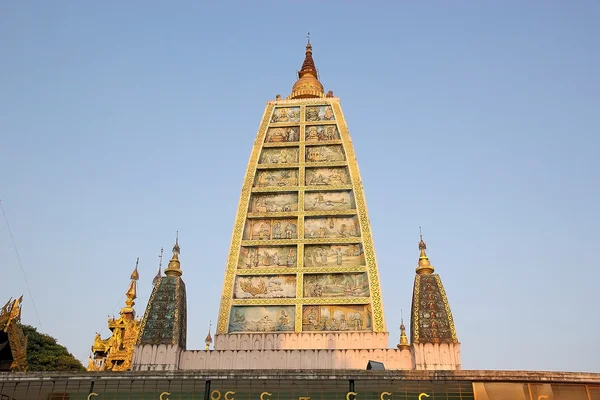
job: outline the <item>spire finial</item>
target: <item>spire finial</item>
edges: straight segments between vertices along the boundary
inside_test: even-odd
[[[158,255],[159,260],[159,264],[157,273],[154,278],[153,280],[153,284],[154,286],[159,279],[160,279],[162,271],[163,250],[163,249],[161,246],[159,257]]]
[[[212,339],[211,333],[212,321],[210,321],[209,326],[208,333],[205,339],[206,350],[208,351],[210,346],[211,345],[213,340]]]
[[[427,246],[423,239],[422,231],[420,226],[419,228],[420,232],[420,240],[419,245],[420,254],[418,263],[418,267],[416,269],[416,274],[431,274],[434,272],[434,268],[430,264],[429,258],[426,253]]]
[[[177,230],[176,238],[176,242],[172,250],[173,251],[173,255],[169,263],[167,268],[165,270],[165,274],[168,276],[181,276],[182,272],[180,268],[180,262],[178,257],[180,253],[180,247],[178,243],[178,232]]]
[[[410,349],[410,345],[407,337],[405,327],[403,322],[403,318],[401,316],[400,335],[400,340],[398,345],[397,346],[398,349],[402,350],[406,349]]]
[[[135,317],[133,307],[135,303],[134,301],[137,297],[137,281],[139,278],[138,268],[139,262],[139,257],[137,257],[136,262],[135,268],[132,273],[130,277],[131,281],[128,288],[126,292],[126,298],[125,302],[126,306],[121,310],[121,314],[131,314]]]
[[[310,32],[307,35],[307,41],[304,61],[300,70],[298,73],[298,79],[292,88],[292,92],[288,98],[289,99],[320,98],[324,97],[324,92],[323,85],[319,82],[317,69],[312,56],[312,46],[310,42]]]

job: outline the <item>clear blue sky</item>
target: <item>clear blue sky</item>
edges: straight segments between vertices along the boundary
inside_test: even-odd
[[[310,30],[315,59],[324,86],[340,97],[361,168],[380,271],[390,346],[397,344],[401,308],[408,317],[418,249],[418,227],[422,225],[431,260],[446,287],[462,347],[463,369],[600,370],[598,283],[600,279],[600,186],[600,3],[584,1],[327,2],[203,2],[197,1],[3,2],[0,7],[0,193],[44,329],[86,362],[96,330],[107,336],[106,317],[120,310],[136,258],[140,257],[138,313],[143,314],[162,245],[168,260],[177,229],[180,233],[181,258],[188,294],[188,349],[202,348],[209,322],[217,318],[223,276],[241,184],[265,103],[277,94],[288,95],[303,60],[306,32]],[[0,222],[1,301],[25,293],[23,322],[39,326],[4,220]]]

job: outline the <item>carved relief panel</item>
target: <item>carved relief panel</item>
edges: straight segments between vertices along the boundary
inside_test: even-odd
[[[296,147],[285,147],[281,148],[264,148],[261,153],[259,160],[259,164],[289,164],[298,163],[299,159],[299,149]]]
[[[292,298],[296,296],[296,275],[278,275],[276,276],[237,276],[235,281],[234,298],[238,299],[257,298]]]
[[[321,121],[334,121],[335,119],[334,113],[332,107],[328,105],[324,105],[320,106],[306,106],[306,121],[312,122]]]
[[[341,191],[339,192],[306,192],[304,208],[307,211],[311,211],[350,210],[356,208],[353,193],[350,191]]]
[[[343,266],[350,267],[362,266],[366,265],[362,244],[350,244],[346,245],[306,245],[304,248],[304,266],[307,267]]]
[[[304,297],[365,297],[369,296],[369,285],[367,273],[337,273],[333,274],[318,274],[304,275]]]
[[[297,227],[298,222],[296,218],[282,219],[248,219],[245,227],[243,239],[246,240],[265,240],[288,239],[294,239],[298,238]]]
[[[372,318],[369,305],[311,305],[309,306],[304,306],[302,318],[303,331],[354,331],[371,330]]]
[[[249,211],[253,213],[287,212],[298,211],[298,193],[278,193],[276,194],[253,194],[251,198],[250,209]]]
[[[238,259],[238,268],[241,269],[255,268],[274,267],[296,267],[297,253],[297,246],[255,246],[253,247],[242,247],[240,251],[240,256]],[[281,238],[281,232],[279,232],[277,238]]]
[[[294,126],[290,127],[277,127],[269,128],[266,135],[265,139],[265,143],[297,142],[300,140],[300,131],[298,126]]]
[[[358,220],[356,217],[316,217],[312,218],[308,217],[305,221],[304,237],[308,239],[317,238],[335,238],[358,237],[360,236],[360,232]]]
[[[294,186],[298,185],[298,169],[277,169],[275,170],[258,170],[255,178],[254,187],[271,187],[290,186]]]
[[[308,146],[305,150],[305,157],[306,162],[332,162],[345,161],[346,159],[343,149],[341,145],[333,145],[329,146]]]
[[[336,125],[321,125],[317,126],[305,126],[305,142],[311,142],[326,141],[339,140],[340,138],[339,133]]]
[[[229,332],[263,332],[290,331],[294,331],[295,315],[295,306],[233,306],[231,312],[228,329]]]
[[[279,107],[275,108],[270,121],[272,123],[292,123],[300,121],[300,107]]]
[[[349,184],[351,183],[348,172],[347,167],[335,167],[331,168],[306,168],[305,179],[305,184],[308,186],[336,186]]]

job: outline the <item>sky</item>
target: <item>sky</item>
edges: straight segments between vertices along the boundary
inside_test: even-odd
[[[86,365],[95,332],[108,336],[107,319],[123,306],[130,275],[139,256],[138,315],[143,314],[157,269],[160,249],[164,247],[166,265],[178,230],[183,274],[188,290],[188,349],[201,349],[210,322],[215,325],[236,210],[245,170],[266,102],[289,94],[303,60],[308,30],[322,84],[340,98],[360,166],[378,262],[390,348],[398,343],[401,314],[408,320],[421,225],[431,261],[446,289],[461,343],[462,369],[555,370],[600,372],[600,319],[598,311],[600,196],[600,51],[600,3],[593,1],[368,2],[364,1],[290,2],[112,1],[97,2],[43,1],[1,2],[0,7],[0,197],[10,227],[0,218],[0,269],[2,302],[24,294],[23,321],[55,337]]]

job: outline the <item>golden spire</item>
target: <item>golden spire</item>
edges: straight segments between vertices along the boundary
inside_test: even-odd
[[[126,294],[127,299],[125,300],[126,306],[121,311],[121,313],[133,313],[133,306],[135,303],[134,301],[137,297],[137,281],[139,278],[138,268],[139,262],[139,257],[136,258],[136,264],[135,268],[130,277],[131,281]]]
[[[324,89],[318,78],[318,73],[312,55],[312,47],[310,43],[310,39],[308,36],[308,42],[306,46],[305,58],[300,71],[298,73],[298,79],[292,88],[292,92],[288,98],[289,99],[320,98],[324,97]]]
[[[210,323],[208,333],[205,339],[206,349],[208,351],[211,344],[213,340],[212,341],[211,330],[212,323]]]
[[[167,268],[165,269],[165,273],[167,276],[178,277],[182,275],[182,272],[180,268],[180,262],[178,256],[180,253],[180,247],[178,243],[178,233],[177,231],[176,242],[173,248],[173,255],[169,263]]]
[[[416,273],[420,275],[423,274],[432,274],[434,271],[434,267],[430,265],[429,258],[426,253],[426,244],[423,240],[422,234],[420,232],[420,239],[419,246],[420,254],[418,263],[418,267],[416,269]]]
[[[403,323],[403,319],[401,319],[400,332],[401,332],[400,337],[400,341],[398,345],[397,344],[398,349],[402,350],[406,349],[410,349],[410,344],[409,344],[405,329],[405,325]]]

